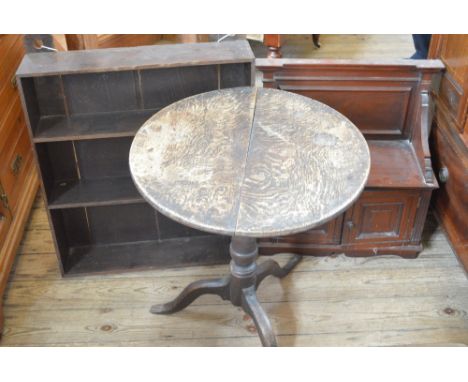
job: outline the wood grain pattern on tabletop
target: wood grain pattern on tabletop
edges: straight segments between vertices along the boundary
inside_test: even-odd
[[[176,102],[156,114],[144,124],[135,137],[130,152],[130,165],[132,176],[140,192],[147,201],[162,213],[183,224],[206,231],[228,235],[263,237],[300,232],[324,223],[346,209],[360,194],[368,178],[370,165],[369,149],[363,136],[347,118],[324,104],[296,94],[272,89],[254,88],[237,88],[205,93]]]

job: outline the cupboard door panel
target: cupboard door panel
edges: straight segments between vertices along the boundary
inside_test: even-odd
[[[390,191],[365,191],[359,199],[354,205],[346,214],[344,228],[344,242],[351,244],[394,241],[398,242],[410,239],[412,228],[413,227],[420,196],[420,192],[411,190],[405,191]]]

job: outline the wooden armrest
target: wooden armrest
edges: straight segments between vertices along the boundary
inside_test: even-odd
[[[416,116],[415,127],[413,132],[412,141],[419,164],[422,170],[425,181],[428,185],[437,185],[432,168],[430,148],[429,147],[429,139],[432,120],[432,115],[430,107],[431,98],[429,93],[429,89],[423,88],[420,93],[418,109]]]

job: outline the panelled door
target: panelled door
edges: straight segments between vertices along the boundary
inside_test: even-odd
[[[419,191],[409,191],[372,190],[364,192],[352,208],[346,212],[343,233],[343,243],[349,244],[389,242],[390,241],[396,242],[409,240],[411,236],[411,231],[414,224],[420,196]]]

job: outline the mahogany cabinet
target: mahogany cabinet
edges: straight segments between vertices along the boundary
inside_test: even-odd
[[[29,136],[22,110],[15,77],[16,70],[24,54],[22,35],[0,35],[0,165],[0,336],[3,322],[2,306],[1,302],[8,278],[22,235],[38,186],[38,177],[35,169]]]
[[[441,80],[440,91],[436,99],[436,108],[433,128],[431,138],[431,145],[435,160],[434,165],[440,184],[440,189],[436,191],[432,200],[436,214],[446,233],[454,251],[458,256],[466,271],[468,272],[468,35],[433,35],[429,52],[429,56],[433,58],[440,58],[446,66],[446,71]]]
[[[342,253],[349,255],[369,256],[380,254],[395,254],[406,257],[415,257],[421,250],[421,235],[431,195],[438,185],[433,173],[428,143],[431,121],[430,101],[432,93],[436,93],[443,66],[439,60],[396,60],[374,61],[343,60],[283,59],[256,59],[256,68],[262,72],[264,86],[291,91],[324,102],[347,116],[363,133],[369,145],[371,156],[371,168],[369,178],[364,192],[351,208],[325,225],[300,234],[263,240],[261,244],[261,254],[271,254],[287,251],[315,255]]]

